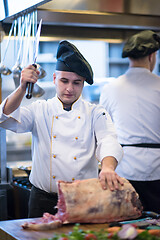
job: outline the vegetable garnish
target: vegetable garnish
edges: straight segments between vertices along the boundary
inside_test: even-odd
[[[69,232],[68,234],[64,233],[60,234],[56,234],[51,238],[47,239],[49,238],[41,239],[42,240],[110,240],[118,240],[125,239],[132,240],[130,239],[141,240],[160,240],[160,237],[150,234],[150,230],[142,230],[136,229],[136,227],[134,225],[128,224],[123,225],[122,228],[120,228],[118,232],[110,232],[106,230],[108,229],[102,229],[99,231],[86,230],[82,230],[80,227],[80,224],[78,223],[73,227],[73,231]]]
[[[117,234],[120,239],[135,239],[135,238],[138,234],[137,230],[136,229],[133,225],[129,224],[126,224],[122,226],[122,228]]]

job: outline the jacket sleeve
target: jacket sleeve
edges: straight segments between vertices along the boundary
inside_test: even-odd
[[[112,156],[115,157],[118,162],[120,162],[123,156],[123,150],[121,146],[118,141],[116,132],[112,121],[110,116],[106,110],[101,107],[99,107],[98,112],[96,115],[94,122],[94,127],[97,145],[96,152],[96,156],[99,161],[102,161],[103,158],[108,156]]]
[[[100,96],[99,103],[101,105],[105,108],[110,115],[110,116],[112,120],[112,112],[110,110],[110,105],[111,103],[107,100],[111,99],[110,93],[112,92],[113,95],[113,91],[111,91],[111,89],[110,84],[106,84],[102,89]]]
[[[34,114],[33,108],[31,105],[27,107],[20,107],[15,110],[15,111],[8,115],[5,115],[3,112],[4,107],[7,100],[7,98],[1,103],[0,108],[0,127],[19,133],[28,132],[32,130],[34,122],[33,121],[34,117],[33,112]]]

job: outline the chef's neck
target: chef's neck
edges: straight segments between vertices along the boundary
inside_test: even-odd
[[[63,109],[67,111],[70,111],[72,107],[72,103],[71,105],[69,104],[63,104]]]
[[[133,58],[129,58],[129,67],[132,68],[134,67],[145,68],[151,71],[152,72],[155,66],[156,60],[156,52],[155,52],[151,54],[142,58],[136,58],[138,59]]]
[[[141,67],[149,69],[149,63],[146,58],[144,59],[145,58],[133,59],[129,58],[129,67]]]

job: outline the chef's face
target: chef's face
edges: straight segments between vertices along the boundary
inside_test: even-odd
[[[70,106],[79,98],[81,94],[83,89],[84,83],[85,78],[80,76],[77,74],[73,72],[61,71],[55,71],[57,72],[53,74],[53,80],[56,88],[56,92],[59,99],[60,99],[64,106]]]

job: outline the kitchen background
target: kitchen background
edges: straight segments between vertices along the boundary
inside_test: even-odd
[[[39,50],[37,62],[44,71],[43,76],[38,82],[38,94],[35,90],[35,95],[43,95],[38,98],[34,97],[29,100],[24,98],[22,104],[26,105],[38,99],[45,99],[52,98],[55,94],[55,89],[52,80],[52,76],[55,69],[55,60],[56,52],[59,41],[66,39],[75,44],[90,63],[94,72],[94,84],[91,86],[86,83],[82,95],[88,101],[98,104],[100,92],[103,86],[110,81],[116,81],[116,77],[124,73],[128,67],[128,59],[122,59],[121,54],[124,43],[128,36],[145,29],[151,29],[158,32],[160,31],[160,0],[64,0],[56,0],[52,1],[48,0],[40,1],[36,0],[30,1],[16,0],[0,0],[0,59],[12,72],[10,75],[6,75],[0,74],[0,95],[2,100],[18,86],[20,77],[13,74],[13,69],[18,63],[20,67],[24,67],[27,62],[25,58],[28,47],[28,40],[21,45],[21,40],[26,35],[28,39],[35,36],[29,36],[27,29],[18,29],[18,19],[22,20],[30,13],[34,20],[32,34],[37,26],[41,18],[43,19]],[[5,131],[0,128],[0,220],[14,218],[23,218],[27,217],[27,203],[29,195],[30,186],[28,180],[29,171],[32,163],[31,158],[31,133],[20,134],[16,134],[9,131]],[[158,52],[157,57],[158,61],[154,70],[156,74],[160,75],[160,53]],[[33,44],[29,50],[28,62],[32,63]],[[13,29],[10,40],[8,36]],[[28,29],[31,24],[27,24]]]
[[[83,92],[82,96],[89,101],[97,104],[99,100],[100,91],[104,84],[105,84],[109,81],[113,81],[115,77],[119,76],[121,74],[126,70],[128,65],[128,61],[121,58],[121,53],[123,44],[117,44],[109,43],[102,41],[73,40],[67,39],[78,47],[78,48],[90,63],[93,69],[94,73],[94,84],[91,86],[86,83]],[[55,69],[56,57],[56,52],[59,41],[50,41],[41,41],[39,47],[39,52],[37,62],[46,72],[46,76],[38,81],[38,85],[45,91],[44,95],[38,98],[34,97],[29,100],[24,97],[22,105],[28,104],[39,99],[45,99],[52,98],[55,94],[55,89],[52,76]],[[6,131],[7,149],[7,161],[10,162],[26,160],[31,160],[31,153],[30,149],[31,143],[31,133],[19,134],[15,134],[10,131]],[[2,81],[2,99],[9,95],[15,88],[15,83],[13,79],[13,73],[7,76],[3,76]],[[8,53],[5,60],[9,69],[12,69],[16,61],[14,57],[14,40],[11,40],[9,44]],[[3,55],[3,48],[5,51],[6,39],[2,43],[2,57]]]
[[[86,83],[82,94],[83,98],[93,103],[98,104],[101,88],[110,81],[115,81],[118,76],[122,74],[127,70],[128,66],[128,59],[122,59],[121,54],[124,43],[111,43],[103,41],[79,40],[73,40],[67,39],[78,47],[78,48],[90,63],[93,69],[94,73],[94,84],[91,86]],[[55,94],[55,88],[53,82],[53,73],[55,69],[56,57],[56,52],[59,41],[50,41],[41,41],[39,47],[39,52],[37,62],[46,72],[46,76],[38,81],[38,85],[45,91],[44,95],[38,98],[34,97],[29,100],[24,98],[22,105],[28,104],[39,99],[45,99],[52,98]],[[7,130],[6,132],[7,148],[7,161],[10,162],[26,160],[31,160],[31,133],[20,134],[16,134],[12,132]],[[3,76],[2,81],[2,99],[9,95],[15,88],[15,84],[13,78],[13,74],[7,76]],[[7,67],[12,69],[15,63],[14,54],[14,40],[11,40],[6,57]],[[160,58],[158,52],[158,60],[154,72],[159,75],[160,73]],[[3,55],[3,49],[5,49],[6,41],[5,39],[2,43],[2,57]]]

